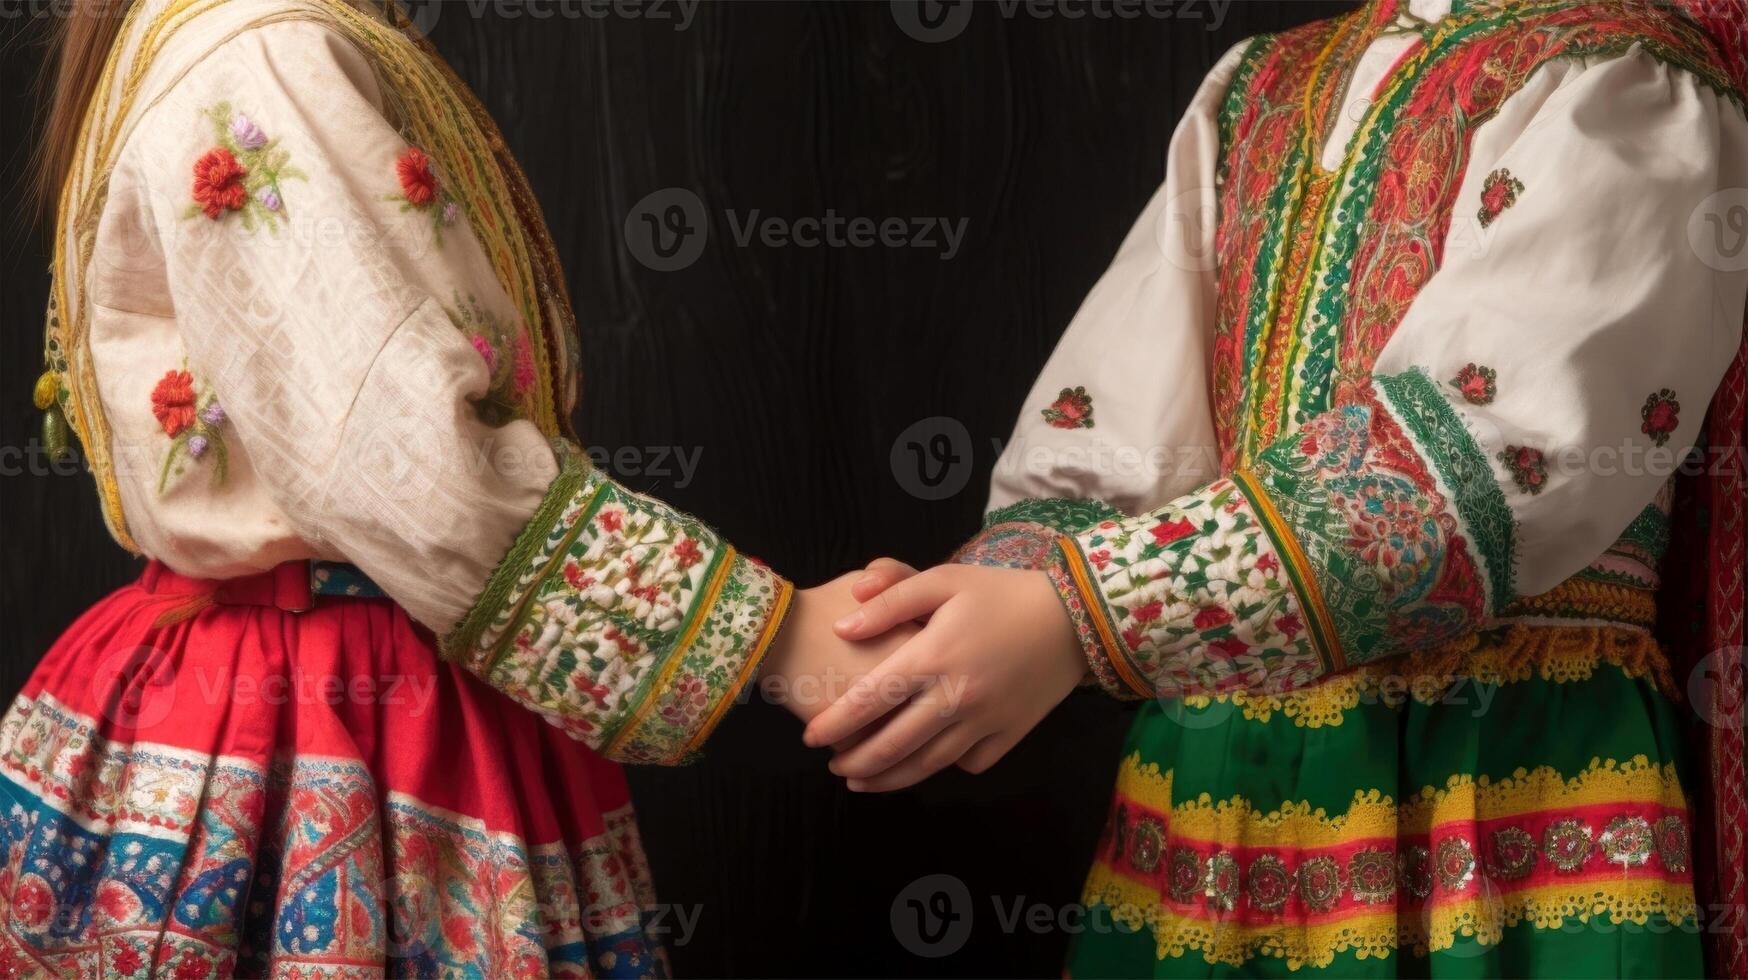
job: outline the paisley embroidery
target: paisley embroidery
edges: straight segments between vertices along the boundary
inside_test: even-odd
[[[244,229],[253,230],[258,224],[274,231],[286,213],[282,182],[293,179],[307,179],[307,175],[289,164],[289,154],[251,118],[233,110],[229,103],[222,103],[205,110],[214,127],[217,144],[194,162],[191,192],[193,200],[184,217],[202,216],[215,221],[230,213],[239,213]]]
[[[413,210],[424,212],[428,217],[436,244],[441,247],[443,229],[454,224],[461,214],[461,205],[447,193],[429,156],[416,146],[408,146],[396,159],[396,175],[401,189],[399,193],[387,195],[386,200],[401,202],[403,212]]]
[[[1523,183],[1512,175],[1508,168],[1499,168],[1488,175],[1484,182],[1480,208],[1477,215],[1480,225],[1484,228],[1488,227],[1501,213],[1514,205],[1518,196],[1524,189]]]
[[[1090,428],[1094,426],[1092,401],[1084,387],[1077,386],[1073,388],[1063,388],[1054,402],[1048,407],[1042,410],[1042,414],[1047,423],[1053,427],[1065,429]]]
[[[1496,372],[1493,368],[1471,362],[1463,367],[1450,381],[1451,386],[1458,389],[1465,401],[1477,405],[1490,404],[1496,396]]]
[[[197,462],[211,454],[212,460],[211,484],[215,487],[224,484],[228,455],[221,429],[226,420],[225,412],[210,390],[197,391],[192,374],[184,369],[171,369],[159,380],[151,393],[152,411],[163,431],[172,440],[160,473],[158,493],[164,492],[172,475],[183,472],[182,458]]]
[[[1519,490],[1532,495],[1539,494],[1546,484],[1547,474],[1545,458],[1541,450],[1530,447],[1507,445],[1497,458],[1505,464]]]
[[[1648,396],[1641,410],[1642,423],[1641,431],[1652,439],[1656,447],[1664,446],[1679,424],[1680,405],[1673,390],[1665,388]]]

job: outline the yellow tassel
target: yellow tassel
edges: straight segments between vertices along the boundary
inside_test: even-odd
[[[60,379],[58,373],[52,370],[45,370],[36,381],[33,393],[33,400],[35,407],[39,410],[46,411],[57,402],[60,385]]]

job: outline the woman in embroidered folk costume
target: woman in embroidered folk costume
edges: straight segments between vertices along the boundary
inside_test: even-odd
[[[47,174],[61,193],[46,371],[36,391],[52,444],[75,431],[99,481],[104,512],[119,543],[151,559],[139,581],[97,604],[48,653],[0,728],[0,975],[646,975],[664,972],[644,859],[617,760],[671,764],[691,757],[758,670],[814,673],[854,665],[850,646],[830,643],[829,611],[854,607],[842,585],[800,592],[698,521],[621,488],[592,468],[567,434],[576,381],[574,325],[551,244],[521,174],[475,99],[393,11],[329,0],[145,0],[84,10],[70,19],[50,140],[66,160]]]
[[[1654,630],[1660,605],[1682,646],[1724,650],[1742,642],[1741,337],[1748,272],[1707,222],[1748,206],[1742,5],[1372,0],[1345,16],[1239,44],[1209,74],[1172,142],[1166,179],[1037,380],[996,478],[987,528],[948,565],[917,575],[888,564],[862,594],[888,589],[839,628],[857,637],[927,614],[929,626],[863,682],[910,675],[917,700],[833,763],[859,789],[892,789],[946,765],[986,767],[1085,675],[1116,697],[1148,698],[1130,735],[1085,898],[1119,927],[1079,938],[1069,968],[1076,975],[1700,975],[1703,925],[1717,945],[1712,972],[1742,976],[1740,664],[1726,659],[1690,709]],[[1704,507],[1707,521],[1694,539],[1710,607],[1677,606],[1658,574],[1672,530]],[[847,699],[809,724],[810,741],[834,743],[885,710]],[[955,714],[934,708],[930,678],[961,678],[974,693]],[[1670,479],[1697,440],[1724,461],[1692,481]],[[1689,837],[1722,821],[1735,833],[1696,858]],[[1689,756],[1690,728],[1716,744]]]

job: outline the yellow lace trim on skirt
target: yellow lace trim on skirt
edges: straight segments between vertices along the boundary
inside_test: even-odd
[[[1114,922],[1133,931],[1148,928],[1156,939],[1156,955],[1161,959],[1199,951],[1206,962],[1238,967],[1258,955],[1285,959],[1289,969],[1330,966],[1337,954],[1352,951],[1358,959],[1387,956],[1401,948],[1420,956],[1454,947],[1460,938],[1486,946],[1500,942],[1505,928],[1528,922],[1541,929],[1557,929],[1570,920],[1585,922],[1605,912],[1614,921],[1645,925],[1655,914],[1677,923],[1694,918],[1698,907],[1690,884],[1652,880],[1611,881],[1604,890],[1596,882],[1548,885],[1505,894],[1491,893],[1465,897],[1418,912],[1374,911],[1322,923],[1280,922],[1258,925],[1181,915],[1167,907],[1156,890],[1112,871],[1103,861],[1094,866],[1083,893],[1083,902],[1108,906]]]
[[[1302,728],[1341,724],[1346,713],[1364,702],[1398,707],[1410,697],[1422,704],[1440,703],[1458,682],[1468,679],[1492,686],[1538,679],[1565,684],[1589,679],[1600,664],[1611,665],[1633,678],[1647,677],[1668,697],[1678,696],[1666,656],[1655,639],[1641,629],[1609,626],[1550,626],[1521,624],[1475,634],[1434,649],[1385,662],[1369,664],[1329,678],[1314,686],[1278,694],[1256,694],[1239,691],[1209,696],[1188,696],[1182,702],[1191,707],[1205,708],[1217,703],[1238,706],[1246,720],[1266,723],[1278,712]]]
[[[1171,816],[1171,836],[1234,846],[1312,848],[1335,847],[1358,840],[1424,832],[1451,820],[1487,820],[1544,810],[1626,802],[1685,808],[1686,802],[1673,764],[1652,764],[1644,754],[1624,762],[1594,757],[1584,770],[1568,779],[1550,766],[1516,769],[1512,775],[1495,781],[1486,775],[1453,774],[1442,788],[1428,785],[1400,805],[1379,789],[1358,789],[1344,814],[1332,815],[1305,802],[1288,802],[1278,809],[1264,812],[1240,795],[1216,801],[1206,792],[1191,800],[1173,799],[1173,772],[1142,761],[1138,751],[1124,759],[1117,778],[1117,796]]]

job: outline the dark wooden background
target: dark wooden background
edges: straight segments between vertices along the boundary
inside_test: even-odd
[[[586,380],[577,428],[598,447],[677,447],[702,454],[694,480],[629,473],[626,481],[706,517],[739,545],[806,585],[886,553],[920,564],[938,560],[977,526],[990,467],[1036,371],[1159,179],[1169,134],[1204,71],[1236,40],[1336,12],[1343,2],[1235,2],[1215,28],[1212,9],[1128,20],[1064,15],[1096,8],[1083,0],[1042,15],[980,2],[956,38],[924,43],[900,30],[891,2],[706,2],[683,31],[677,18],[586,16],[581,5],[447,2],[439,8],[430,34],[495,115],[529,173],[565,262],[583,336]],[[873,798],[845,793],[782,710],[759,703],[731,714],[701,765],[631,774],[645,837],[664,900],[701,909],[698,931],[672,954],[680,975],[1057,975],[1068,936],[1062,929],[1004,931],[992,904],[1074,902],[1115,769],[1126,712],[1096,695],[1076,694],[993,771],[977,779],[953,772],[911,792]],[[138,572],[106,536],[87,476],[43,472],[29,390],[38,370],[48,251],[21,198],[43,21],[16,15],[0,23],[4,234],[0,254],[3,577],[0,697],[11,698],[57,633],[92,601]],[[737,246],[724,213],[967,219],[965,242],[950,262],[928,249]],[[710,214],[709,240],[699,260],[681,271],[654,272],[632,257],[622,237],[627,214],[645,195],[674,186],[696,192]],[[888,919],[896,893],[920,876],[945,873],[963,880],[974,904],[971,940],[948,958],[920,959],[898,942]],[[895,439],[914,422],[940,415],[961,421],[970,435],[966,489],[941,501],[910,494],[889,460]]]

